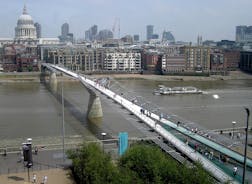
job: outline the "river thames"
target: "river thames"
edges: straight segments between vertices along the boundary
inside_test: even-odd
[[[237,121],[236,126],[245,126],[245,112],[243,108],[245,105],[251,108],[252,100],[252,80],[229,80],[207,81],[178,81],[160,82],[145,80],[119,80],[121,86],[137,96],[142,98],[152,104],[158,105],[162,112],[176,116],[180,118],[195,122],[207,129],[232,128],[232,121]],[[61,104],[43,84],[39,83],[18,82],[6,83],[2,82],[0,85],[0,137],[2,141],[1,146],[10,146],[18,143],[28,137],[32,137],[40,144],[44,142],[53,143],[60,142],[62,121]],[[86,120],[86,114],[89,96],[85,88],[77,82],[64,82],[64,92],[66,100],[65,117],[66,137],[84,137],[88,140],[92,140],[102,132],[107,132],[112,136],[117,136],[119,131],[128,131],[130,136],[135,137],[143,136],[141,132],[135,128],[131,121],[132,117],[103,95],[101,99],[104,115],[102,122],[91,123]],[[180,86],[194,86],[207,92],[207,94],[191,95],[177,95],[157,96],[152,94],[153,90],[162,84],[169,87]],[[215,100],[212,94],[218,94],[220,98]]]

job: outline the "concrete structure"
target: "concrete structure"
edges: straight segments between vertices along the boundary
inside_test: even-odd
[[[81,71],[89,73],[93,72],[97,72],[102,70],[103,52],[104,54],[103,49],[96,49],[88,48],[84,45],[66,46],[67,45],[63,46],[57,45],[59,46],[45,46],[40,47],[41,55],[41,60],[45,60],[47,62],[55,64],[64,65],[65,67],[75,71]]]
[[[103,113],[101,103],[100,98],[96,91],[86,83],[83,80],[83,79],[77,76],[74,76],[75,78],[81,82],[88,91],[90,95],[89,100],[88,108],[87,115],[88,113],[88,118],[90,121],[102,118],[103,117]],[[57,84],[56,69],[50,65],[48,64],[43,63],[42,65],[42,69],[41,69],[44,82],[46,82],[46,76],[48,73],[49,70],[49,84],[50,90],[54,93],[58,92],[57,91]],[[97,85],[99,85],[98,83]]]
[[[50,88],[52,91],[52,92],[56,93],[57,91],[58,84],[56,74],[56,72],[52,71],[51,72],[49,76],[49,84]]]
[[[237,70],[239,68],[240,56],[240,51],[236,49],[224,49],[223,52],[224,56],[224,60],[225,66],[227,71]]]
[[[248,26],[243,25],[239,26],[236,26],[236,42],[241,43],[245,43],[252,42],[252,26]]]
[[[158,63],[161,63],[161,60],[162,56],[160,52],[153,50],[155,51],[149,50],[144,50],[142,53],[142,66],[143,70],[146,70],[150,72],[156,72],[158,69]]]
[[[148,40],[152,39],[152,36],[154,32],[154,26],[152,25],[147,25],[146,28],[146,39]]]
[[[34,25],[36,29],[37,38],[41,38],[42,32],[42,30],[40,29],[42,29],[40,24],[36,22]]]
[[[210,71],[210,49],[209,47],[197,46],[186,46],[185,49],[186,68],[186,69],[188,72],[192,72],[207,73]]]
[[[167,47],[163,53],[162,57],[162,61],[161,68],[163,74],[172,74],[181,73],[185,72],[186,68],[186,64],[184,52],[184,47],[174,46],[169,46],[171,47]]]
[[[240,56],[240,52],[239,50],[229,49],[220,49],[215,48],[211,49],[210,58],[210,69],[212,73],[218,73],[218,72],[222,73],[228,71],[237,70],[239,67]]]
[[[226,68],[224,62],[224,55],[221,49],[211,49],[210,58],[210,68],[211,72],[222,72],[226,70]]]
[[[104,53],[104,59],[103,66],[103,70],[108,71],[115,71],[134,72],[140,72],[141,70],[141,54],[139,51],[130,49],[106,49]]]
[[[128,49],[106,48],[88,48],[84,45],[63,46],[57,45],[59,46],[40,46],[41,60],[44,60],[49,63],[56,64],[64,65],[65,67],[70,69],[74,71],[82,71],[86,73],[92,73],[109,72],[113,71],[114,72],[137,72],[137,73],[141,71],[141,54],[139,50],[133,49]]]

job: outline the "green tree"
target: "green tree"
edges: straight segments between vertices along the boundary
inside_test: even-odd
[[[100,146],[94,143],[90,143],[92,144],[83,144],[83,146],[78,150],[73,151],[69,151],[68,154],[69,158],[72,159],[73,165],[73,170],[77,178],[80,183],[94,184],[107,183],[113,183],[116,178],[118,178],[119,173],[118,172],[113,163],[112,163],[109,155],[104,153],[103,152],[100,147]]]
[[[185,165],[181,165],[176,162],[173,158],[164,153],[156,146],[141,144],[139,144],[132,147],[123,155],[119,161],[120,168],[125,168],[134,172],[142,179],[144,183],[183,183],[191,183],[195,184],[199,183],[208,184],[213,183],[213,179],[206,173],[198,162],[194,167],[190,168]]]
[[[73,171],[77,178],[77,183],[98,184],[102,183],[121,184],[160,184],[174,183],[185,184],[207,184],[214,183],[213,179],[205,172],[200,163],[196,163],[193,167],[190,168],[185,165],[178,164],[175,160],[165,153],[161,151],[159,147],[153,145],[139,144],[134,145],[126,151],[126,153],[118,160],[117,164],[112,162],[110,156],[102,151],[99,145],[92,143],[90,144],[83,144],[80,149],[68,152],[69,159],[72,159],[73,165]]]

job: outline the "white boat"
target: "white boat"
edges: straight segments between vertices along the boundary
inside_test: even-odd
[[[177,87],[169,88],[171,87],[166,87],[163,85],[159,85],[159,89],[154,90],[154,94],[157,95],[164,95],[181,94],[202,94],[203,92],[203,91],[198,89],[194,87],[189,86],[185,87]]]

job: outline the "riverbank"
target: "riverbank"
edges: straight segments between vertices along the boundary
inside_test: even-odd
[[[40,72],[19,72],[21,73],[15,72],[9,72],[7,73],[0,73],[0,83],[3,82],[40,82]]]
[[[104,77],[111,77],[117,80],[128,80],[126,79],[135,80],[142,80],[163,81],[207,81],[228,80],[248,80],[252,79],[252,75],[241,71],[230,71],[228,76],[214,75],[208,76],[210,77],[202,76],[182,76],[160,75],[156,75],[152,74],[148,75],[134,74],[99,74],[91,75],[97,78]],[[0,73],[0,83],[3,82],[40,82],[40,72],[26,72],[18,73],[15,72],[11,73]],[[59,80],[75,81],[76,80],[68,76],[58,76]]]
[[[0,83],[23,82],[32,82],[39,83],[40,81],[41,76],[41,72],[18,72],[20,73],[14,72],[11,72],[7,73],[0,73]],[[73,78],[68,76],[63,76],[59,75],[61,76],[57,76],[57,79],[61,81],[75,81],[77,80]]]
[[[108,74],[92,75],[98,78],[101,77],[111,77],[117,80],[128,80],[126,79],[135,80],[143,80],[162,81],[208,81],[227,80],[248,80],[252,79],[252,75],[250,74],[245,73],[241,71],[232,71],[231,70],[230,75],[226,76],[216,75],[212,75],[208,77],[202,76],[179,76],[159,75],[152,75],[130,74]]]

